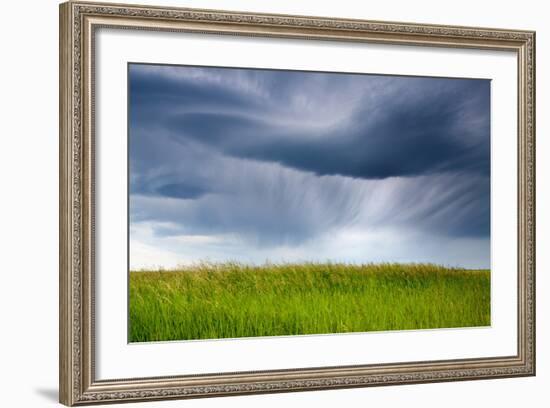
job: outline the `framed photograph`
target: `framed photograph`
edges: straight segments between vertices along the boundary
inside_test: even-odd
[[[127,5],[70,2],[60,5],[60,402],[72,405],[525,376],[535,375],[535,32],[526,31]]]

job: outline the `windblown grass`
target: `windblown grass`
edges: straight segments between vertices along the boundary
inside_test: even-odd
[[[246,265],[236,263],[204,264],[171,271],[130,272],[129,297],[130,330],[128,339],[132,342],[314,334],[482,326],[490,325],[490,272],[486,270],[469,270],[448,268],[429,264],[376,264],[360,265],[324,263]]]

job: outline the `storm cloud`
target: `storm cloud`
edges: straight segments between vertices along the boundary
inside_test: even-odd
[[[323,257],[361,262],[391,260],[438,262],[487,267],[489,262],[490,208],[490,80],[410,77],[269,70],[131,64],[129,70],[130,246],[169,253],[172,258],[184,262],[227,257],[236,260],[317,260],[320,255],[314,248],[324,248]],[[331,237],[355,237],[345,252]],[[470,259],[458,260],[457,254],[473,253]],[[448,257],[435,252],[444,244]],[[372,239],[383,235],[385,243]],[[150,258],[148,264],[163,264]],[[407,244],[401,241],[406,236],[412,240]]]

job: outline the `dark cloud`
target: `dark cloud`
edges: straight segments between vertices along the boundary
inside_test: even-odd
[[[130,103],[136,114],[136,120],[140,120],[139,115],[147,112],[156,113],[161,112],[168,107],[176,108],[183,105],[190,104],[195,107],[205,107],[245,105],[253,102],[238,92],[220,92],[219,86],[206,86],[199,80],[180,80],[162,75],[152,75],[144,69],[138,65],[131,65],[129,79]]]
[[[321,175],[336,174],[367,179],[428,174],[457,170],[489,174],[490,85],[488,80],[382,77],[392,91],[383,91],[373,100],[358,101],[358,106],[344,121],[325,127],[299,127],[299,111],[292,111],[298,126],[287,126],[281,109],[289,105],[293,90],[284,96],[278,89],[276,104],[273,99],[240,93],[230,88],[177,81],[170,85],[167,79],[161,77],[159,87],[154,87],[154,79],[136,76],[131,83],[132,90],[131,101],[136,110],[136,122],[140,123],[139,112],[146,111],[154,118],[144,114],[148,122],[170,131],[174,139],[182,143],[192,139],[231,156],[275,162]],[[279,83],[298,82],[292,77],[322,76],[327,82],[342,75],[335,74],[276,71],[265,71],[272,81],[277,77]],[[380,81],[380,77],[348,75],[350,81],[356,83],[356,88],[369,89],[370,82]],[[299,87],[293,92],[301,92]]]
[[[299,131],[254,117],[243,116],[237,113],[232,114],[195,112],[175,115],[165,119],[166,127],[179,137],[194,139],[233,156],[281,163],[288,166],[322,175],[336,174],[367,179],[428,174],[452,171],[465,171],[488,174],[490,169],[489,156],[489,123],[488,84],[473,84],[465,82],[463,86],[433,95],[426,92],[422,99],[409,102],[398,100],[404,96],[395,95],[396,100],[381,100],[384,108],[373,114],[374,119],[369,119],[370,108],[359,110],[345,123],[321,129]],[[465,116],[472,113],[486,115],[486,119],[481,127],[470,123]]]
[[[416,230],[432,236],[486,238],[490,232],[490,85],[488,80],[443,79],[207,68],[130,66],[130,222],[154,222],[165,223],[155,231],[160,236],[234,234],[247,240],[251,246],[299,245],[321,235],[348,228],[376,229],[385,228]]]

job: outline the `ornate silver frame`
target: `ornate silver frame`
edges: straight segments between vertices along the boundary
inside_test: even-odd
[[[525,376],[535,375],[535,32],[525,31],[295,16],[241,13],[236,12],[77,2],[60,4],[60,402],[67,405],[183,398],[416,383]],[[358,41],[405,45],[421,45],[514,51],[517,55],[518,71],[518,286],[518,347],[516,355],[486,358],[371,365],[364,365],[221,374],[103,380],[96,380],[94,366],[94,172],[94,99],[93,54],[95,29],[106,26],[124,29],[154,30],[346,41]]]

